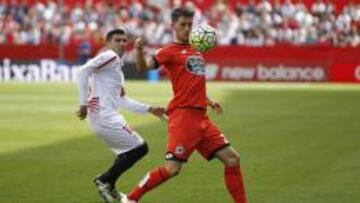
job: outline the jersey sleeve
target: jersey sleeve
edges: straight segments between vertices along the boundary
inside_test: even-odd
[[[119,104],[120,108],[124,108],[131,111],[136,112],[134,113],[144,114],[148,113],[148,111],[150,107],[149,105],[145,104],[130,98],[126,96],[122,96],[121,95]]]
[[[171,56],[169,50],[165,48],[162,48],[156,51],[154,56],[153,57],[155,61],[155,68],[160,68],[158,67],[163,66],[167,67],[167,66],[171,61]]]
[[[114,52],[108,51],[107,51],[97,55],[97,56],[89,60],[88,62],[81,66],[77,74],[77,85],[79,93],[79,104],[81,105],[85,105],[87,104],[88,90],[89,77],[96,71],[101,71],[101,69],[115,60],[117,56]]]

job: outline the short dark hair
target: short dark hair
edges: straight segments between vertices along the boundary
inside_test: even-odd
[[[122,35],[126,34],[125,30],[120,28],[116,28],[118,29],[114,29],[108,32],[106,36],[106,41],[110,41],[112,39],[113,35],[118,34]]]
[[[177,21],[180,17],[184,16],[185,17],[193,17],[194,15],[194,11],[188,8],[184,7],[181,7],[174,9],[171,14],[171,19],[173,23]]]

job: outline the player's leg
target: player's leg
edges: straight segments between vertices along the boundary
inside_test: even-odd
[[[225,168],[224,173],[226,186],[231,195],[236,203],[247,203],[245,188],[239,162],[239,156],[237,152],[231,147],[230,146],[220,150],[215,153],[216,158],[219,159],[223,164],[224,162]]]
[[[99,122],[92,126],[92,127],[96,134],[116,155],[115,161],[114,161],[112,166],[108,170],[97,177],[94,181],[101,195],[106,202],[112,202],[108,199],[109,194],[116,199],[120,199],[118,193],[115,188],[115,184],[117,180],[120,176],[122,174],[132,166],[139,160],[147,154],[148,150],[148,146],[140,136],[134,131],[128,128],[126,122],[119,118],[119,119],[110,120],[114,122],[107,121]]]
[[[224,172],[226,186],[229,192],[236,203],[246,203],[246,197],[245,192],[242,175],[240,170],[239,161],[239,156],[235,150],[231,147],[230,147],[228,142],[224,135],[220,131],[211,121],[207,119],[207,126],[204,132],[203,139],[200,143],[197,148],[201,155],[207,159],[210,160],[215,157],[224,163],[225,167]]]
[[[146,193],[153,189],[180,173],[181,168],[183,164],[179,161],[167,160],[164,165],[154,169],[148,172],[143,179],[138,185],[139,186],[135,187],[127,197],[124,197],[125,200],[126,198],[131,201],[137,201]],[[123,200],[123,202],[127,202],[125,201]]]
[[[109,183],[113,189],[114,187],[115,189],[115,184],[118,179],[124,172],[130,168],[143,157],[147,154],[148,150],[148,146],[145,142],[139,146],[127,152],[123,153],[117,155],[113,164],[109,169],[98,177],[96,178],[104,182]]]
[[[191,141],[188,146],[183,138],[187,136],[171,136],[176,134],[169,135],[168,146],[168,152],[166,155],[166,160],[164,165],[156,168],[147,173],[141,182],[132,191],[127,197],[123,198],[132,201],[138,201],[144,194],[160,185],[180,173],[183,163],[187,161],[187,159],[191,154],[195,148]],[[178,145],[175,143],[183,143],[185,144]],[[123,202],[127,202],[125,199]]]
[[[101,193],[102,197],[105,193],[110,193],[111,197],[119,201],[121,198],[119,192],[117,191],[115,186],[116,182],[121,175],[130,168],[138,161],[144,156],[146,155],[148,151],[148,147],[146,143],[145,143],[137,147],[136,147],[136,148],[124,153],[117,155],[113,164],[108,170],[99,176],[94,179],[94,182],[97,186],[99,191],[105,189],[99,189],[101,188],[108,187],[108,191],[102,191]]]
[[[125,121],[108,124],[102,128],[96,131],[99,138],[103,140],[106,144],[116,155],[115,161],[111,167],[104,173],[99,177],[99,179],[110,184],[113,188],[115,185],[115,183],[121,174],[127,170],[132,166],[139,160],[146,155],[148,151],[148,147],[142,138],[138,135],[136,131],[131,130],[128,126]]]
[[[192,110],[180,109],[170,114],[169,120],[168,143],[167,149],[168,153],[166,155],[166,161],[164,165],[153,170],[148,173],[135,189],[128,195],[128,199],[132,200],[137,201],[147,192],[151,190],[160,185],[168,180],[172,177],[176,176],[180,172],[183,162],[186,162],[189,156],[191,155],[200,139],[199,138],[200,132],[199,134],[200,127],[198,127],[199,122],[192,122],[195,116]]]

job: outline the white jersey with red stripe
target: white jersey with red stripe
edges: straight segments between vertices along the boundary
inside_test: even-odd
[[[124,84],[124,75],[122,71],[123,61],[113,50],[107,50],[100,53],[81,67],[78,73],[78,86],[80,98],[80,105],[88,105],[88,120],[91,128],[96,134],[102,140],[112,149],[115,154],[120,154],[130,150],[144,143],[144,140],[134,131],[130,128],[123,116],[118,113],[119,108],[124,108],[139,113],[143,114],[148,112],[149,105],[144,104],[125,96],[121,96],[121,88]]]
[[[104,114],[117,114],[117,110],[120,108],[126,108],[138,113],[146,113],[148,109],[148,105],[137,102],[127,97],[121,97],[121,88],[125,83],[122,69],[124,64],[123,60],[112,50],[107,50],[100,53],[81,67],[78,74],[78,86],[80,97],[80,105],[88,105],[90,111],[97,111],[104,116]]]
[[[80,105],[87,105],[90,100],[89,107],[90,109],[97,108],[102,111],[109,110],[113,110],[117,109],[116,101],[119,100],[121,86],[125,85],[124,84],[124,76],[122,70],[123,62],[120,58],[113,50],[107,50],[100,53],[85,64],[81,67],[78,73],[78,86],[80,98]],[[96,106],[96,101],[99,101],[99,106]]]

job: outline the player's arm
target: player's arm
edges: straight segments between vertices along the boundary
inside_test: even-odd
[[[145,58],[144,49],[145,42],[144,38],[140,37],[135,40],[134,48],[135,46],[136,58],[136,68],[137,70],[142,72],[148,70],[157,68],[156,62],[154,58],[150,57],[152,58],[147,59]]]
[[[214,111],[218,114],[222,114],[223,112],[223,110],[220,104],[216,101],[211,100],[208,96],[207,99],[207,105]]]
[[[121,98],[120,96],[120,107],[131,111],[139,114],[143,114],[150,113],[155,116],[160,118],[161,119],[166,119],[166,117],[165,112],[166,114],[166,109],[163,107],[151,106],[140,102],[126,96],[122,96]]]
[[[87,106],[88,94],[89,82],[89,78],[95,71],[99,71],[102,67],[110,63],[115,60],[116,56],[117,55],[107,54],[99,54],[99,55],[92,59],[88,61],[88,62],[81,66],[77,74],[77,85],[79,93],[79,110],[77,111],[77,115],[81,120],[86,118],[87,114]]]
[[[81,120],[85,119],[87,115],[87,102],[89,79],[90,75],[94,72],[94,68],[95,68],[89,61],[80,68],[77,74],[77,85],[79,93],[79,108],[77,112],[77,115],[80,119]]]

